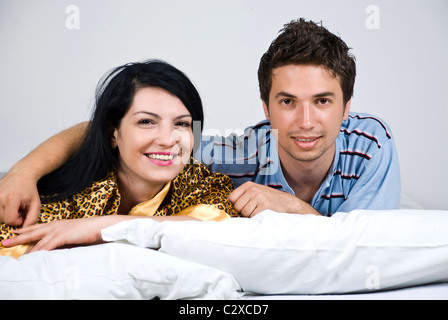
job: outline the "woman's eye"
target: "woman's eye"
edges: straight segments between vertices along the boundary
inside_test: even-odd
[[[181,122],[177,122],[176,125],[177,126],[183,127],[185,128],[189,128],[191,127],[191,123],[186,121],[179,121]]]
[[[138,121],[138,124],[145,125],[153,124],[154,122],[152,120],[148,119],[142,119]]]

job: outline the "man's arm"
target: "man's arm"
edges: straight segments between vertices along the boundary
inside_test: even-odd
[[[87,129],[88,122],[84,122],[61,132],[47,140],[31,152],[24,158],[15,164],[0,182],[0,222],[15,226],[28,226],[34,224],[37,220],[38,215],[40,211],[40,200],[37,188],[37,183],[39,179],[62,166],[79,147],[82,140]]]
[[[384,210],[399,209],[400,205],[401,191],[401,180],[398,156],[394,142],[391,139],[388,143],[384,144],[379,152],[371,159],[361,175],[351,190],[346,201],[337,209],[341,212],[349,212],[356,209],[377,210]]]

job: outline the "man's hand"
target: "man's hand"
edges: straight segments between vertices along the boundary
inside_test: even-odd
[[[83,122],[61,132],[45,141],[21,160],[15,164],[5,177],[0,182],[0,221],[12,226],[21,226],[26,227],[36,223],[39,215],[41,204],[37,188],[37,183],[39,179],[62,166],[79,147],[83,140],[89,124],[88,122]]]
[[[41,203],[37,188],[35,179],[30,178],[26,173],[22,173],[11,170],[4,178],[0,180],[0,223],[5,223],[12,226],[29,226],[35,224],[40,213]]]
[[[320,215],[315,209],[305,202],[298,198],[286,192],[276,190],[267,186],[258,184],[251,182],[246,182],[232,192],[229,196],[229,201],[232,202],[236,210],[246,217],[252,217],[261,212],[268,209],[279,212],[305,214],[311,214]]]

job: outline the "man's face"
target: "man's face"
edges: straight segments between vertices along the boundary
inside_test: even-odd
[[[340,131],[342,121],[348,119],[350,101],[344,107],[343,95],[339,80],[331,75],[326,69],[317,66],[303,65],[287,65],[273,70],[272,85],[269,97],[269,108],[264,102],[264,108],[267,119],[271,122],[272,129],[276,129],[278,134],[277,140],[279,145],[279,155],[282,162],[289,161],[312,162],[321,159],[333,159],[335,150],[335,141]]]

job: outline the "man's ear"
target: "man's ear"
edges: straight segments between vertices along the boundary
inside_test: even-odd
[[[265,112],[266,119],[270,120],[269,112],[269,108],[265,101],[263,100],[262,99],[264,114]]]
[[[349,116],[350,109],[351,103],[351,98],[346,104],[345,106],[343,120],[347,120]]]

